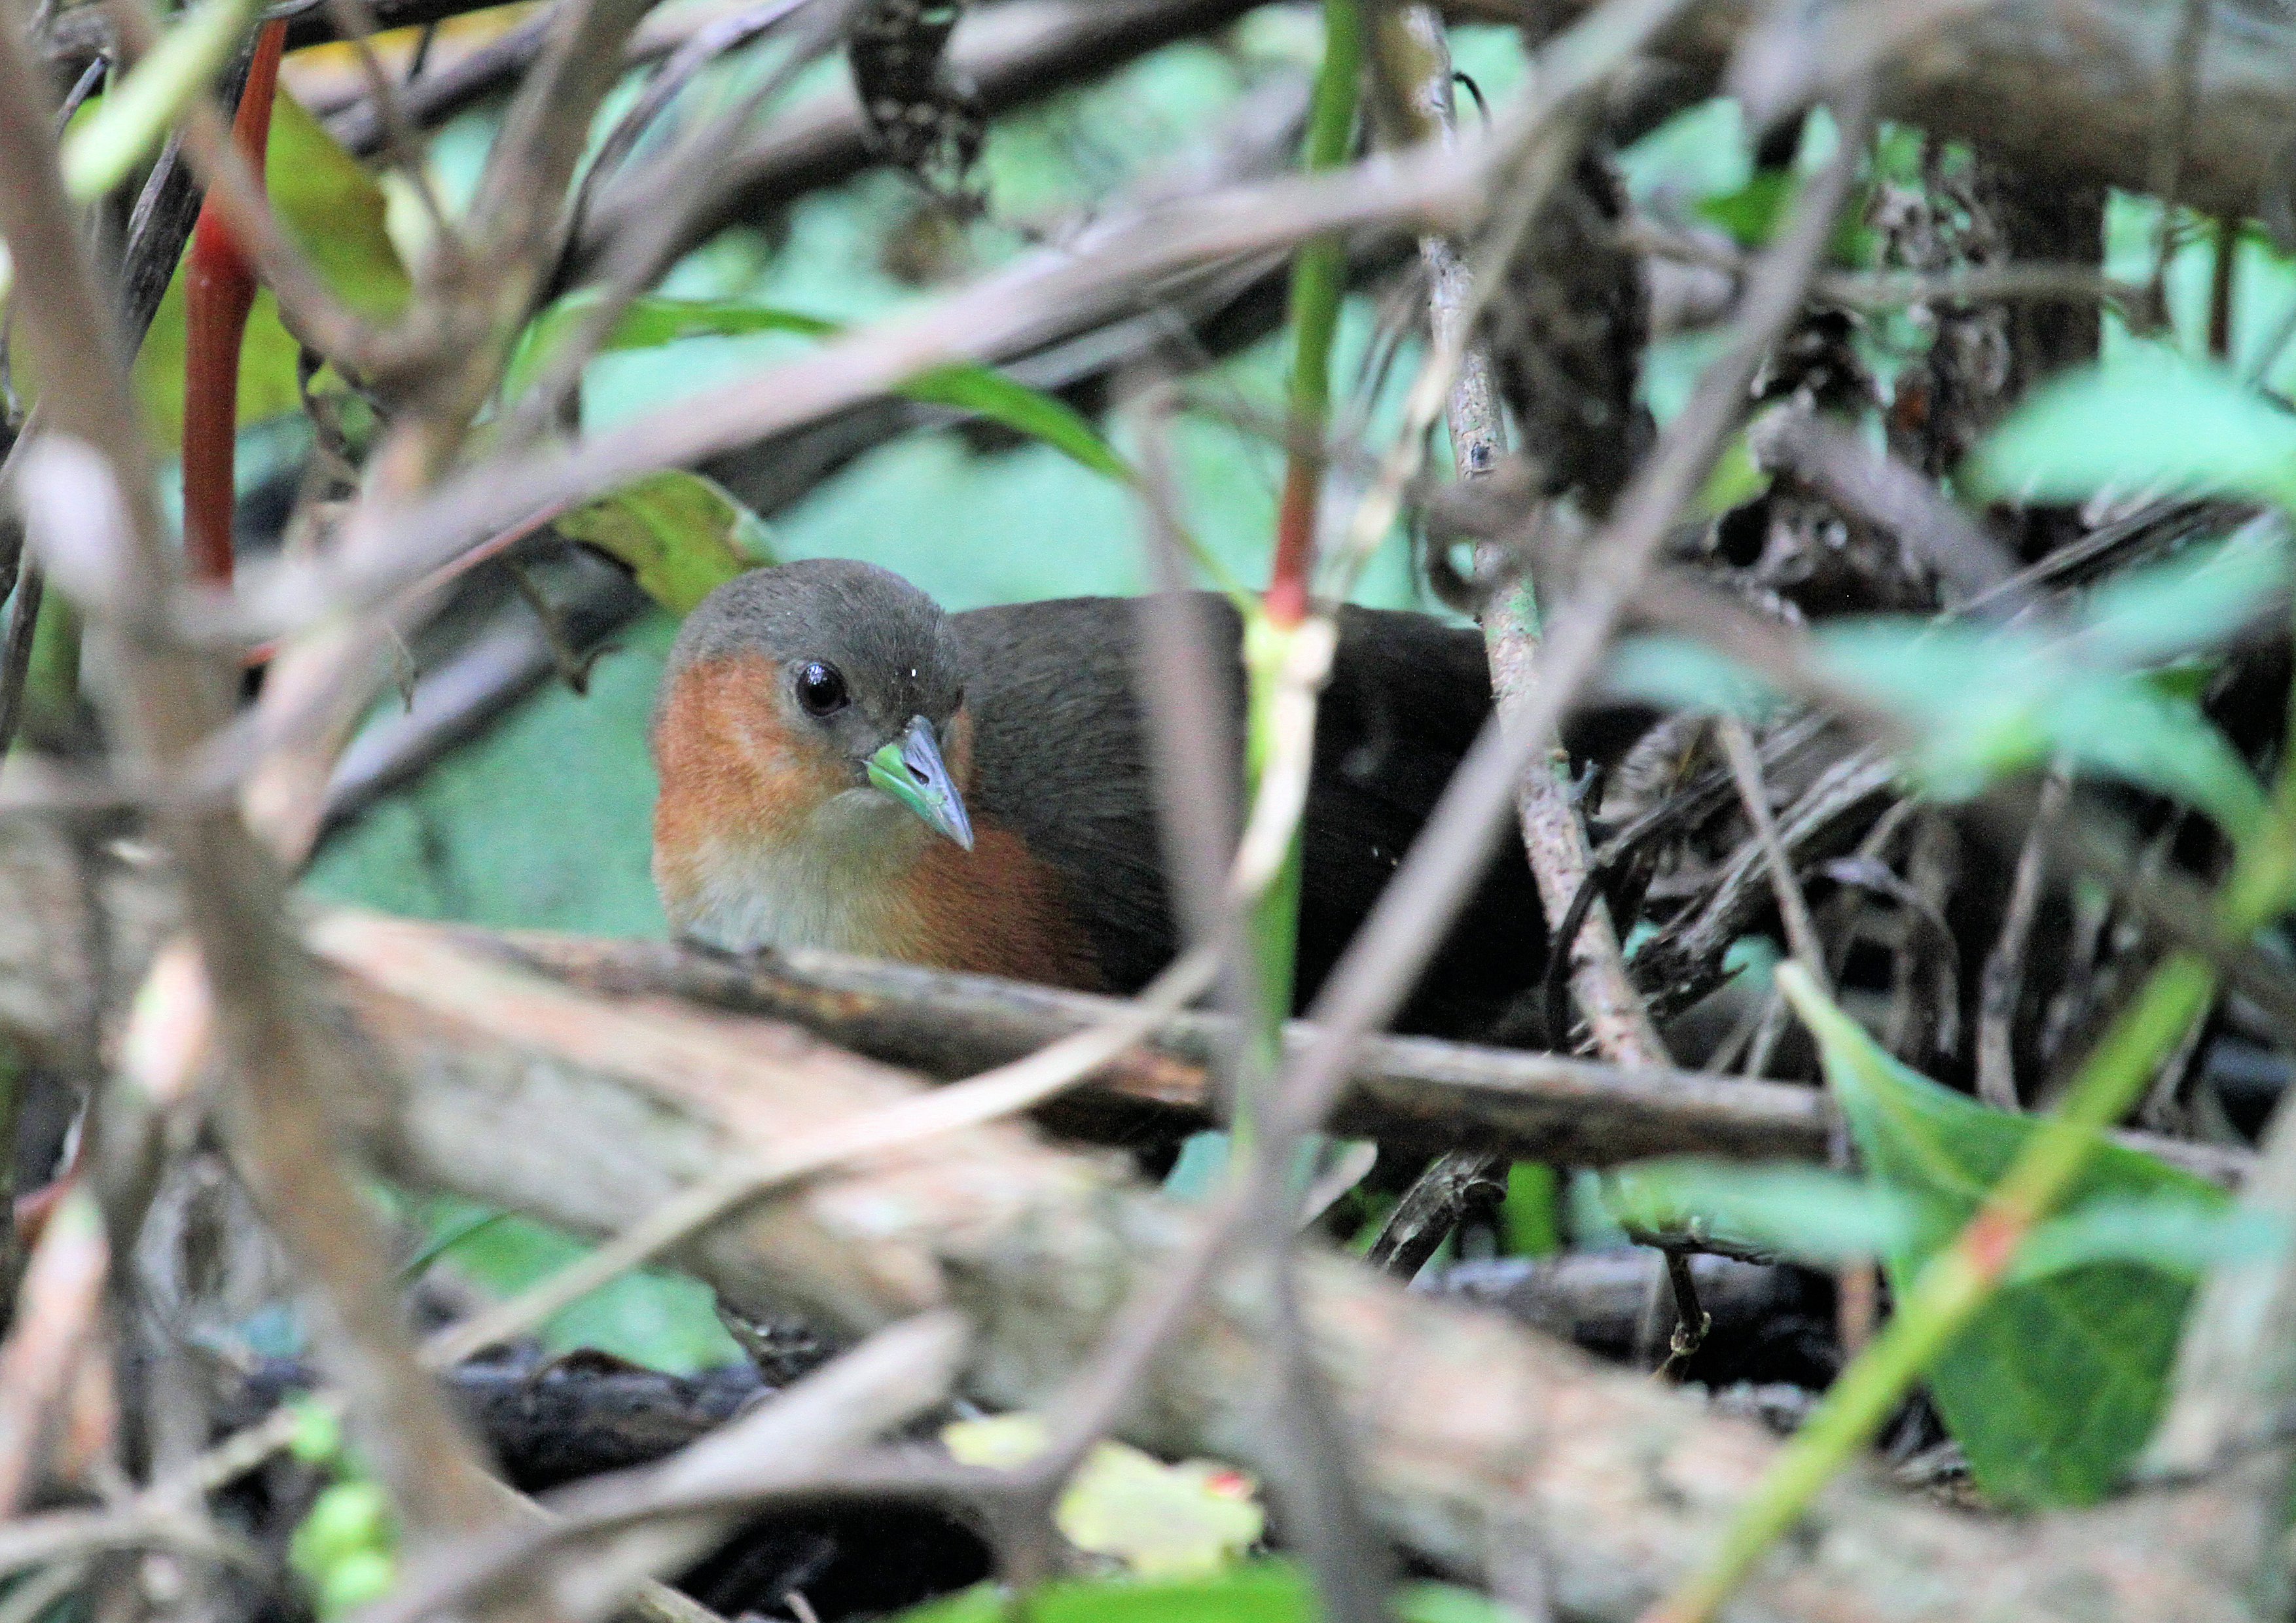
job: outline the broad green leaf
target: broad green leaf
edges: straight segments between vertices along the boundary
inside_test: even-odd
[[[2079,500],[2109,489],[2253,497],[2296,511],[2296,418],[2223,369],[2194,361],[2155,345],[2145,345],[2112,362],[2046,384],[1997,428],[1972,458],[1964,482],[1980,493],[2021,500]]]
[[[1251,1562],[1214,1578],[1188,1580],[1143,1581],[1121,1578],[1054,1582],[1018,1598],[996,1585],[984,1585],[900,1615],[902,1623],[1314,1623],[1320,1613],[1306,1576],[1287,1562],[1265,1561]],[[1398,1610],[1398,1615],[1421,1623],[1421,1615]],[[1445,1623],[1429,1617],[1423,1623]]]
[[[773,559],[766,527],[744,506],[708,478],[682,470],[668,470],[644,477],[608,496],[559,516],[553,526],[563,535],[607,553],[631,569],[640,587],[675,615],[686,615],[718,586]]]
[[[1819,1168],[1790,1165],[1752,1166],[1686,1158],[1640,1163],[1620,1169],[1603,1184],[1604,1202],[1614,1220],[1633,1228],[1722,1238],[1826,1266],[1903,1249],[1914,1241],[1920,1224],[1913,1193]]]
[[[994,1584],[986,1584],[901,1614],[899,1623],[1313,1623],[1322,1614],[1311,1586],[1299,1568],[1281,1559],[1245,1563],[1215,1578],[1180,1581],[1140,1581],[1122,1578],[1054,1582],[1020,1597]],[[1400,1623],[1521,1623],[1521,1613],[1475,1591],[1447,1584],[1415,1581],[1391,1591],[1389,1611]]]
[[[2080,616],[2084,652],[2113,663],[2139,667],[2220,643],[2267,612],[2288,588],[2290,574],[2286,539],[2264,520],[2220,543],[2191,548],[2169,561],[2110,579],[2094,590]]]
[[[2019,1250],[2011,1275],[2021,1283],[2098,1262],[2126,1261],[2195,1280],[2203,1271],[2218,1264],[2273,1255],[2285,1246],[2286,1226],[2261,1212],[2204,1205],[2174,1195],[2131,1199],[2100,1198],[2038,1228]]]
[[[2159,1215],[2172,1201],[2202,1217],[2223,1212],[2228,1199],[2216,1187],[2137,1152],[2101,1141],[2067,1195],[2064,1221],[2102,1207],[2087,1242],[2073,1229],[2053,1272],[2005,1286],[1943,1353],[1930,1373],[1931,1391],[1949,1430],[1964,1448],[1980,1488],[2009,1505],[2092,1503],[2110,1490],[2145,1441],[2158,1415],[2191,1287],[2181,1271],[2118,1258],[2095,1243],[2116,1224],[2131,1239],[2130,1203],[2144,1203],[2156,1242],[2168,1232]],[[1781,977],[1820,1045],[1825,1070],[1872,1179],[1911,1196],[1920,1220],[1910,1242],[1884,1254],[1892,1288],[1901,1300],[1922,1268],[1953,1240],[2037,1128],[2033,1119],[1992,1111],[1907,1069],[1881,1049],[1850,1017],[1795,978]],[[2098,1261],[2077,1254],[2085,1242]]]
[[[2244,762],[2194,707],[2164,693],[2136,673],[2077,663],[2056,649],[2019,633],[1876,619],[1830,627],[1818,638],[1824,662],[1839,678],[1915,724],[1923,738],[1916,768],[1936,792],[1957,799],[1976,792],[1993,778],[2064,755],[2077,766],[2171,796],[2205,811],[2235,838],[2243,837],[2263,815],[2264,794]]]
[[[913,399],[978,414],[1059,449],[1083,465],[1119,481],[1130,481],[1133,471],[1086,419],[1057,398],[1019,383],[990,367],[954,364],[925,371],[906,381],[898,391]],[[636,301],[617,324],[603,348],[618,351],[654,348],[688,339],[781,332],[816,338],[833,336],[843,329],[836,323],[781,308],[746,302],[649,297]],[[585,294],[563,299],[535,320],[522,336],[505,380],[505,397],[513,398],[544,372],[548,360],[578,328],[594,297]]]
[[[1905,721],[1917,739],[1908,766],[1929,792],[1945,799],[1966,799],[2001,777],[2065,757],[2077,767],[2176,798],[2207,813],[2236,840],[2245,838],[2264,815],[2264,793],[2244,762],[2194,705],[2140,672],[2098,665],[2023,632],[1876,618],[1826,627],[1814,637],[1820,663],[1832,679]],[[1702,645],[1673,635],[1629,639],[1614,653],[1607,680],[1620,693],[1665,705],[1726,711],[1757,720],[1775,710],[1778,698],[1759,676]],[[2122,600],[2101,623],[2106,637],[2132,645],[2140,638]],[[2185,640],[2166,627],[2146,635],[2145,651],[2157,654]],[[2177,592],[2196,597],[2203,588],[2186,582]]]
[[[1250,1479],[1225,1463],[1198,1460],[1167,1465],[1125,1444],[1103,1441],[1088,1455],[1062,1494],[1054,1517],[1062,1535],[1079,1549],[1119,1562],[1136,1578],[1169,1579],[1209,1577],[1233,1564],[1264,1532],[1264,1518]],[[996,1468],[1016,1467],[1042,1452],[1048,1441],[1043,1420],[1032,1414],[1014,1414],[947,1425],[940,1436],[953,1457],[966,1464]]]
[[[345,152],[283,86],[275,105],[266,163],[266,181],[274,209],[329,286],[352,307],[373,318],[389,320],[404,309],[409,296],[409,282],[385,229],[383,195],[358,162]],[[161,453],[173,455],[181,447],[185,332],[184,272],[180,263],[135,365],[135,382],[147,427]],[[300,410],[296,373],[299,348],[280,323],[273,294],[260,290],[250,315],[240,368],[239,420],[243,425]]]

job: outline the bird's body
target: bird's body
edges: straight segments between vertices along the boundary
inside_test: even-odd
[[[662,791],[655,824],[655,873],[668,914],[680,933],[730,951],[817,947],[1095,990],[1136,990],[1176,952],[1134,656],[1136,609],[1128,599],[1081,598],[942,614],[905,582],[867,566],[823,561],[759,571],[728,585],[694,612],[674,651],[654,727]],[[1301,900],[1300,988],[1311,995],[1398,863],[1490,706],[1480,638],[1424,616],[1349,609],[1319,715]],[[1404,1023],[1456,1034],[1480,1033],[1537,978],[1545,955],[1540,909],[1519,848],[1511,841],[1457,924]],[[1221,679],[1241,730],[1240,621],[1223,600],[1199,596],[1223,660]]]

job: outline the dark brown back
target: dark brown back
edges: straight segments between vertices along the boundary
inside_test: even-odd
[[[1146,982],[1177,951],[1134,675],[1137,632],[1132,599],[1078,598],[985,609],[955,616],[976,727],[975,816],[1012,828],[1062,875],[1113,988],[1129,991]],[[1350,608],[1343,612],[1335,668],[1320,709],[1308,813],[1301,914],[1300,1003],[1310,999],[1414,839],[1489,709],[1487,668],[1480,636],[1419,614]],[[1517,994],[1535,986],[1545,957],[1542,918],[1519,844],[1507,840],[1400,1026],[1458,1037],[1484,1036]],[[1240,619],[1224,599],[1197,594],[1223,659],[1220,674],[1238,736],[1241,732]]]

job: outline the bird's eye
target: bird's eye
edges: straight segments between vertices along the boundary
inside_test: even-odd
[[[798,700],[806,711],[814,717],[824,717],[844,707],[850,699],[845,680],[835,667],[816,660],[803,666],[798,674],[796,686]]]

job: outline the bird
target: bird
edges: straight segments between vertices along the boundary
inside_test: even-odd
[[[899,575],[857,561],[816,559],[755,570],[721,585],[690,613],[673,643],[656,701],[650,739],[659,782],[652,870],[667,918],[680,937],[733,955],[814,947],[1110,994],[1136,992],[1175,956],[1180,941],[1161,857],[1144,702],[1137,685],[1136,601],[1114,596],[1049,600],[948,613]],[[1307,807],[1295,995],[1305,1006],[1399,864],[1492,705],[1480,635],[1421,613],[1342,609],[1332,671],[1321,697]],[[1546,941],[1541,907],[1519,841],[1505,840],[1398,1021],[1398,1029],[1489,1040],[1535,1021]],[[1219,594],[1193,593],[1232,717],[1242,733],[1241,615]]]

